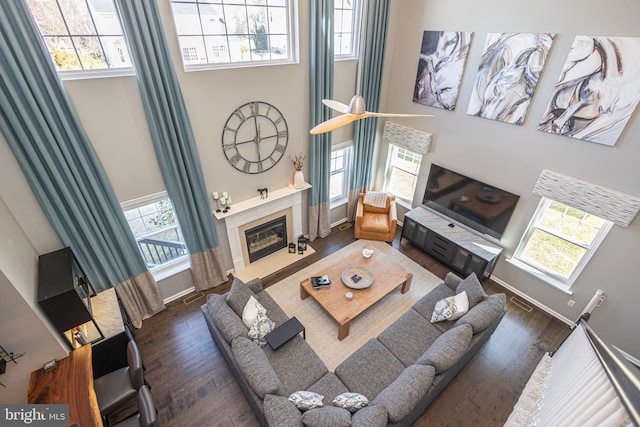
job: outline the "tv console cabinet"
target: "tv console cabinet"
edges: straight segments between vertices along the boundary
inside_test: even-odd
[[[414,245],[443,263],[451,267],[465,276],[473,272],[481,280],[490,276],[503,248],[471,232],[457,224],[423,207],[419,206],[405,214],[401,237],[406,239]]]

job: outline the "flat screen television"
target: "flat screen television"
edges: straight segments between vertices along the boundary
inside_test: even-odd
[[[466,226],[481,233],[500,240],[515,209],[519,196],[489,184],[485,183],[438,165],[432,163],[428,177],[427,184],[422,203],[425,207],[429,208]]]

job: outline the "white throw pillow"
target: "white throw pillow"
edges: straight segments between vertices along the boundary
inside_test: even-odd
[[[304,411],[317,408],[323,407],[323,400],[324,396],[314,392],[306,391],[297,391],[290,395],[288,399],[292,403],[299,409]]]
[[[258,302],[254,296],[250,296],[249,300],[248,300],[243,309],[242,318],[244,324],[249,328],[254,324],[258,316],[259,311],[263,310],[266,314],[266,309]]]
[[[364,395],[357,393],[346,392],[339,395],[334,398],[332,402],[333,405],[339,407],[346,409],[353,413],[369,405],[369,401]]]
[[[464,291],[454,296],[445,298],[437,302],[434,308],[431,320],[432,323],[447,320],[454,320],[458,319],[468,312],[469,308],[469,300],[466,291]]]

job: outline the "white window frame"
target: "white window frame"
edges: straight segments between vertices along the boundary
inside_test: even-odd
[[[352,7],[351,38],[351,50],[347,53],[340,53],[336,50],[334,57],[335,60],[352,60],[357,59],[360,46],[361,23],[362,5],[362,0],[352,0]],[[334,22],[334,39],[336,39],[343,34],[337,22]],[[336,4],[335,8],[336,12],[343,9]]]
[[[108,68],[72,70],[59,70],[52,57],[51,59],[60,78],[64,80],[70,80],[94,78],[129,76],[136,75],[133,66],[127,67],[111,67],[104,45],[100,41],[100,45]],[[67,34],[60,34],[57,36],[70,38],[77,37],[123,37],[127,49],[126,53],[129,57],[130,62],[133,63],[129,50],[128,43],[120,22],[120,20],[115,3],[111,0],[117,17],[120,30],[120,34],[101,34],[95,24],[95,20],[92,10],[88,6],[88,11],[91,16],[91,24],[96,34],[70,34],[68,25],[65,24],[67,30]],[[50,53],[48,45],[45,40],[45,37],[51,37],[55,35],[49,34],[43,35],[39,26],[29,6],[29,10],[45,47]],[[73,49],[78,56],[79,54],[74,44]],[[64,19],[66,19],[61,9],[60,13]],[[49,0],[57,2],[59,0]]]
[[[542,197],[538,206],[514,253],[513,258],[507,261],[537,277],[547,283],[567,293],[571,294],[570,289],[595,252],[606,236],[613,225],[613,222],[606,220],[595,237],[590,245],[586,245],[568,238],[546,227],[540,223],[551,203],[559,203],[565,206],[569,206],[564,203]],[[565,277],[545,267],[523,257],[523,253],[529,241],[532,237],[534,233],[538,229],[542,231],[553,235],[560,239],[568,241],[585,249],[586,251],[569,277]]]
[[[241,68],[267,66],[289,64],[295,64],[299,62],[299,48],[298,37],[299,39],[297,4],[298,0],[282,0],[286,2],[286,7],[288,14],[288,28],[287,41],[289,45],[289,57],[285,59],[255,60],[230,62],[197,64],[186,64],[181,54],[180,58],[185,72],[209,70]],[[186,3],[189,4],[211,4],[215,1],[217,3],[230,4],[230,0],[170,0],[171,12],[174,22],[177,39],[181,53],[183,48],[180,38],[181,36],[200,37],[204,38],[208,35],[203,32],[201,25],[198,34],[178,34],[178,28],[173,11],[172,4]],[[206,42],[204,42],[207,58],[215,56],[216,52],[206,52],[207,46]],[[248,6],[243,2],[238,2],[237,6]],[[236,35],[227,32],[224,36],[228,37]],[[225,45],[225,51],[229,51]],[[200,12],[198,8],[199,17]]]
[[[188,253],[173,260],[151,268],[149,270],[157,281],[170,276],[178,272],[186,270],[190,268],[190,258]],[[132,209],[137,208],[157,202],[164,199],[170,199],[166,191],[155,193],[120,203],[123,212]],[[132,230],[132,234],[137,243],[138,240],[146,236],[136,236]],[[177,220],[177,216],[174,209],[174,213]],[[178,219],[178,223],[177,227],[180,227]]]
[[[351,141],[333,145],[331,152],[331,160],[333,160],[333,154],[339,151],[344,151],[343,158],[343,167],[340,169],[332,169],[330,166],[330,175],[334,175],[343,171],[342,190],[343,190],[341,194],[330,199],[330,207],[332,208],[348,202],[348,197],[349,187],[349,180],[352,170],[353,145]]]
[[[395,196],[399,200],[406,203],[411,206],[415,193],[420,171],[424,157],[424,155],[408,149],[408,148],[393,144],[390,143],[388,149],[386,166],[385,167],[384,185],[383,187],[385,192]],[[415,177],[412,193],[412,199],[406,199],[396,192],[391,187],[392,168],[396,168],[412,175]],[[421,158],[415,173],[404,169],[393,164],[393,159],[398,156],[395,154],[397,150],[403,150]]]

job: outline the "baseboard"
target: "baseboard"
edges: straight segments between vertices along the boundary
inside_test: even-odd
[[[553,310],[545,305],[536,300],[502,280],[491,274],[490,278],[495,282],[499,284],[520,297],[548,314],[569,325],[573,325],[575,322]]]
[[[186,289],[178,293],[168,297],[162,300],[166,304],[167,304],[173,301],[181,298],[195,291],[196,290],[194,286],[191,287]]]

